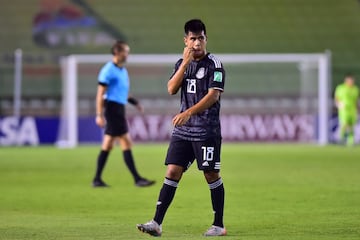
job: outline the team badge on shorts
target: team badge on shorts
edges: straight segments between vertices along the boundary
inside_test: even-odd
[[[205,75],[205,68],[201,67],[201,69],[200,67],[196,74],[196,78],[198,79],[202,79]]]

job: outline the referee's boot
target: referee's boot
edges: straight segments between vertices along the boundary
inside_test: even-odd
[[[135,182],[135,185],[138,187],[145,187],[150,186],[156,183],[154,182],[156,181],[145,179],[146,178],[141,178]]]
[[[105,182],[100,179],[94,179],[92,184],[94,188],[95,187],[109,187],[109,185],[105,183]]]

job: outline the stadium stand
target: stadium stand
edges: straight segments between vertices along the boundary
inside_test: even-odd
[[[360,9],[359,2],[354,0],[339,1],[335,0],[236,0],[210,1],[204,6],[200,1],[185,5],[180,1],[170,2],[165,0],[143,1],[145,0],[126,1],[109,0],[105,2],[100,0],[90,1],[62,1],[72,5],[86,16],[103,21],[124,33],[132,48],[132,53],[178,53],[182,46],[180,30],[186,18],[201,17],[211,30],[209,50],[218,53],[293,53],[322,52],[326,49],[332,50],[333,62],[333,86],[341,81],[343,73],[350,72],[360,75],[360,30]],[[23,88],[23,114],[46,115],[55,115],[59,113],[59,103],[61,88],[58,60],[60,56],[75,53],[108,53],[108,45],[87,45],[83,47],[69,46],[57,48],[49,48],[37,45],[33,38],[34,25],[31,21],[40,9],[39,1],[29,0],[27,5],[20,0],[14,0],[2,4],[0,11],[1,42],[0,49],[0,115],[6,115],[11,113],[13,85],[13,52],[17,47],[24,50]],[[258,89],[261,84],[253,81],[244,82],[242,86],[227,85],[227,97],[237,99],[238,105],[247,100],[255,85],[259,94],[265,93],[269,88]],[[84,114],[91,113],[92,101],[96,76],[92,75],[83,81],[89,82],[80,94]],[[149,99],[163,94],[161,90],[145,93],[142,88],[137,88],[135,81],[133,89],[135,93]],[[277,91],[291,93],[292,85],[285,82],[279,82],[283,89],[271,89]],[[93,11],[79,3],[87,2]],[[290,99],[284,99],[281,103],[286,105]],[[252,104],[256,104],[256,99],[250,99]]]

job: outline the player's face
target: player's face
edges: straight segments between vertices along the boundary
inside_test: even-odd
[[[130,50],[129,46],[124,44],[123,49],[124,50],[116,52],[114,56],[116,60],[117,63],[120,64],[125,63],[129,54]]]
[[[351,87],[352,86],[354,85],[354,78],[352,77],[346,77],[345,80],[345,84]]]
[[[194,57],[195,59],[203,57],[206,53],[206,50],[207,38],[203,31],[202,31],[198,33],[190,32],[184,37],[184,42],[187,48],[188,47],[192,47],[194,50]]]

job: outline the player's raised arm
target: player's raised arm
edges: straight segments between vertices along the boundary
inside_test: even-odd
[[[194,49],[191,47],[185,47],[183,53],[183,60],[173,76],[169,80],[167,85],[169,94],[172,95],[176,94],[180,88],[182,84],[183,78],[186,70],[189,64],[193,59],[193,57]]]

